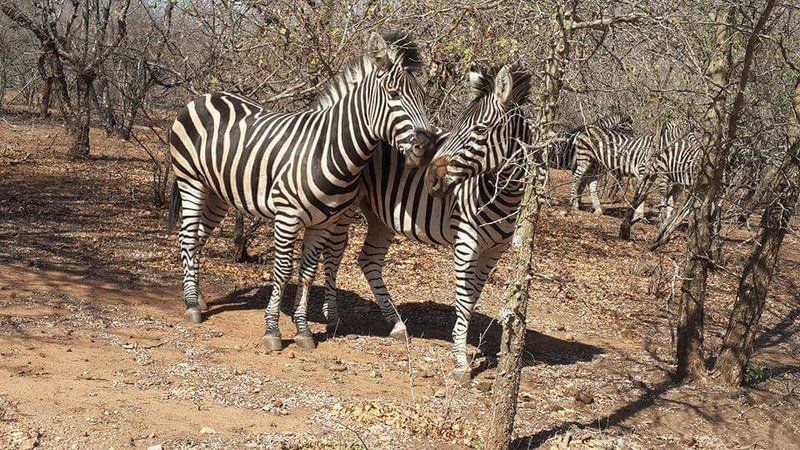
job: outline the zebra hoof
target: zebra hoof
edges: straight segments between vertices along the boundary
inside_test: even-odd
[[[283,349],[283,344],[282,340],[280,336],[275,336],[265,335],[262,339],[265,346],[271,351],[279,351]]]
[[[313,350],[317,347],[313,337],[309,335],[296,335],[294,339],[295,344],[304,349],[309,350]]]
[[[456,383],[462,387],[466,387],[470,384],[472,377],[472,370],[468,367],[458,367],[453,370],[451,375],[453,379]]]
[[[202,315],[200,311],[196,308],[189,308],[184,312],[184,317],[187,322],[194,323],[201,323],[203,319],[202,320]]]
[[[406,327],[403,322],[397,322],[394,326],[392,330],[389,335],[393,338],[404,342],[408,342],[408,336]]]

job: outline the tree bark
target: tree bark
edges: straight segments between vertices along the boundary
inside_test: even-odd
[[[79,73],[77,76],[77,97],[76,104],[77,110],[68,121],[70,131],[73,137],[73,143],[70,149],[70,155],[74,158],[84,158],[89,156],[90,148],[89,138],[91,115],[91,97],[92,83],[94,76],[91,74]]]
[[[530,297],[529,293],[533,268],[534,237],[541,206],[537,169],[530,164],[521,210],[518,216],[514,238],[510,250],[512,271],[506,286],[506,304],[499,315],[503,330],[497,372],[492,390],[491,411],[484,449],[508,449],[511,443],[516,412],[526,330],[526,315]],[[541,107],[537,112],[534,142],[540,142],[551,135],[568,55],[571,29],[564,24],[570,16],[562,6],[555,16],[559,26],[552,40],[550,55],[545,65],[545,88],[538,103]],[[543,162],[547,160],[548,155],[539,152],[537,156]]]
[[[721,182],[727,156],[725,141],[724,117],[727,100],[727,88],[732,67],[731,28],[735,11],[733,7],[720,7],[711,19],[717,24],[715,32],[716,54],[711,58],[708,69],[708,76],[715,92],[704,119],[706,132],[704,139],[702,156],[695,185],[692,191],[688,238],[688,262],[682,273],[680,312],[677,328],[677,377],[682,378],[695,378],[704,377],[706,373],[703,344],[704,306],[708,273],[711,261],[713,204],[719,194]]]
[[[251,259],[247,249],[249,240],[245,230],[244,214],[237,211],[235,214],[235,221],[233,239],[234,248],[233,259],[235,263],[249,262]]]
[[[776,179],[773,189],[773,199],[766,207],[762,217],[762,232],[740,278],[736,300],[723,341],[722,348],[715,367],[714,376],[721,383],[733,386],[741,384],[745,366],[753,352],[753,344],[765,303],[767,292],[775,272],[780,249],[790,221],[793,215],[800,190],[800,126],[798,122],[800,115],[800,79],[798,79],[795,90],[793,105],[794,110],[789,122],[788,142],[789,146],[780,169],[775,175]]]
[[[714,13],[716,52],[709,63],[708,76],[714,93],[704,120],[706,134],[697,178],[692,191],[688,239],[688,262],[682,273],[681,308],[677,329],[677,345],[676,354],[678,378],[703,378],[707,373],[705,365],[703,343],[704,309],[708,272],[712,267],[715,233],[715,221],[718,201],[729,152],[735,138],[738,124],[743,108],[744,94],[760,33],[774,8],[776,0],[769,0],[748,38],[734,100],[729,113],[726,113],[727,91],[733,67],[732,56],[733,41],[731,33],[736,6],[721,7]]]

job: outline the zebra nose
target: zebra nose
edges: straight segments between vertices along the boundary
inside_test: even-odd
[[[428,164],[433,156],[435,139],[429,131],[418,129],[411,141],[411,148],[409,154],[412,157],[416,167],[422,167]]]
[[[448,188],[445,177],[447,166],[447,158],[441,157],[433,160],[427,167],[424,179],[424,183],[427,189],[432,196],[439,197],[446,195]]]

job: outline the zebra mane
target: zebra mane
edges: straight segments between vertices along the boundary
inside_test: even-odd
[[[364,55],[355,59],[348,64],[324,86],[313,105],[311,109],[323,109],[331,106],[351,90],[350,86],[359,82],[376,69],[375,62],[371,56]],[[398,61],[404,69],[411,70],[421,67],[422,63],[417,45],[408,33],[398,30],[391,30],[381,34],[393,61]]]
[[[346,94],[350,91],[351,85],[355,84],[364,79],[366,75],[372,72],[376,68],[367,56],[361,56],[348,64],[323,87],[317,98],[310,109],[324,109],[332,106]]]

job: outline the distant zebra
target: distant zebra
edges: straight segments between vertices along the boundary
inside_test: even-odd
[[[632,134],[632,119],[630,115],[616,114],[612,114],[601,118],[589,124],[585,124],[574,127],[565,132],[561,133],[557,141],[548,147],[548,169],[565,170],[571,170],[574,168],[576,159],[575,144],[577,139],[580,134],[586,131],[589,126],[596,126],[604,129],[617,131],[628,134]]]
[[[424,110],[423,91],[411,72],[420,62],[416,44],[405,33],[393,32],[382,36],[372,35],[368,47],[368,56],[361,57],[330,82],[313,108],[295,113],[268,112],[252,101],[231,93],[208,94],[190,102],[178,115],[172,127],[170,149],[173,169],[177,179],[173,199],[173,220],[179,206],[183,215],[179,236],[184,272],[185,319],[200,323],[205,305],[199,295],[198,276],[201,248],[231,206],[251,216],[274,219],[275,254],[273,272],[273,288],[265,314],[266,330],[263,340],[269,349],[282,349],[278,320],[281,297],[293,270],[293,248],[300,231],[305,229],[303,255],[300,267],[302,287],[297,298],[295,315],[296,343],[304,347],[314,347],[314,341],[304,318],[308,294],[320,251],[327,243],[338,216],[352,206],[356,198],[362,170],[380,141],[388,140],[415,164],[425,164],[430,156],[429,124]]]
[[[694,183],[700,152],[700,143],[695,134],[691,133],[677,140],[668,145],[664,151],[654,156],[648,165],[646,172],[639,185],[636,196],[631,206],[635,211],[633,218],[633,224],[644,216],[644,212],[641,206],[652,184],[657,182],[662,200],[658,207],[660,211],[660,222],[664,223],[672,217],[676,197],[684,190],[690,188]]]
[[[677,139],[677,128],[670,123],[666,123],[657,136],[651,134],[635,137],[621,131],[605,129],[598,126],[590,126],[576,138],[576,161],[572,176],[573,180],[571,199],[573,209],[578,209],[580,197],[587,181],[589,185],[594,214],[602,214],[602,210],[597,193],[597,176],[603,172],[609,172],[618,178],[627,177],[635,177],[639,179],[643,176],[647,165],[652,157],[669,143]]]
[[[362,209],[370,227],[357,260],[387,321],[394,324],[393,337],[405,337],[405,326],[394,307],[382,277],[385,256],[397,233],[420,242],[453,248],[456,274],[456,322],[453,332],[453,353],[460,377],[469,372],[466,350],[467,331],[473,308],[491,271],[508,247],[515,229],[516,217],[523,193],[522,177],[526,168],[525,149],[533,139],[520,107],[527,101],[531,75],[516,68],[504,67],[494,77],[473,66],[469,78],[474,98],[452,132],[439,138],[440,148],[428,170],[419,170],[408,166],[387,146],[375,156],[364,173]],[[341,220],[337,246],[327,250],[325,261],[326,283],[326,312],[330,323],[335,326],[338,317],[336,305],[336,275],[346,242],[348,221]]]

